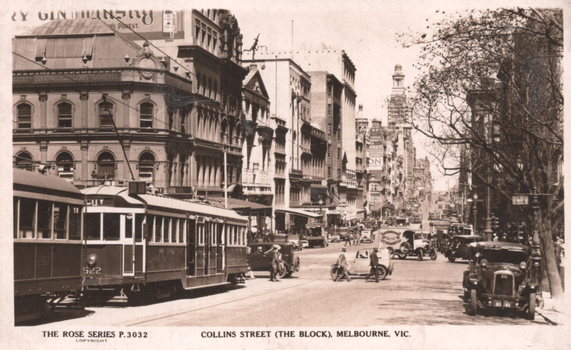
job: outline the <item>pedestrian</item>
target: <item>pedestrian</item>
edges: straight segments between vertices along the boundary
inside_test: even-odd
[[[279,266],[280,260],[280,256],[279,249],[280,251],[280,246],[276,244],[274,244],[269,250],[264,253],[264,257],[265,256],[269,257],[271,261],[270,268],[270,281],[281,282],[278,277]]]
[[[347,278],[347,282],[348,282],[352,281],[348,274],[348,264],[345,256],[346,248],[344,247],[343,246],[342,251],[337,261],[338,268],[337,273],[334,279],[334,283],[335,282],[339,279],[343,279],[345,277]]]
[[[247,246],[247,269],[250,279],[255,279],[253,272],[251,269],[249,258],[251,253],[251,247]]]
[[[377,257],[378,248],[375,247],[373,251],[370,256],[370,263],[371,269],[368,275],[365,276],[365,280],[366,280],[372,276],[374,276],[377,283],[379,282],[377,270],[378,268],[378,255]]]
[[[351,232],[348,232],[346,236],[346,241],[344,245],[344,246],[348,246],[347,245],[348,242],[350,247],[352,244],[352,238],[353,240]]]

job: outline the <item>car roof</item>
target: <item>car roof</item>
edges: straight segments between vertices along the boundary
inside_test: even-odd
[[[509,242],[497,241],[499,242],[490,241],[487,241],[483,242],[477,242],[477,246],[486,249],[495,249],[502,250],[500,249],[515,250],[519,250],[526,251],[526,252],[530,250],[529,246],[517,243]]]
[[[248,243],[248,246],[268,246],[272,246],[275,244],[282,246],[280,245],[292,245],[292,243],[290,242],[281,242],[277,241],[279,242],[264,242],[252,243]]]

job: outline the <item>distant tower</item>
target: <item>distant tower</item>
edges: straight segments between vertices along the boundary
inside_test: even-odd
[[[363,110],[363,106],[364,105],[360,104],[358,114],[356,120],[356,128],[357,134],[360,134],[367,133],[368,129],[369,123],[368,119],[365,116]]]
[[[400,64],[396,64],[393,76],[393,85],[389,104],[388,109],[388,124],[405,124],[407,119],[408,108],[406,100],[404,84],[404,78],[405,76],[402,72],[402,67]]]

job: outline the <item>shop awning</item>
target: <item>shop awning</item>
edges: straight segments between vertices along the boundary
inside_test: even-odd
[[[258,214],[258,213],[262,214],[266,216],[271,216],[272,207],[253,202],[238,199],[234,198],[228,198],[228,208],[237,212],[239,212],[243,215],[254,214]]]
[[[287,208],[282,208],[280,209],[276,209],[275,212],[278,213],[282,212],[283,213],[288,213],[296,215],[304,216],[312,218],[318,218],[323,216],[317,213],[315,213],[309,212],[301,209]]]

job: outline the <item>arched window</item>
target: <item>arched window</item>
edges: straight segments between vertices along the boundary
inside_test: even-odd
[[[73,179],[74,164],[72,155],[67,152],[61,152],[56,158],[56,164],[58,172],[58,176],[67,180],[71,182]]]
[[[98,164],[98,174],[102,179],[103,177],[110,178],[115,178],[115,160],[113,155],[109,152],[104,152],[99,155],[97,162]]]
[[[70,103],[61,103],[57,105],[58,121],[58,127],[63,128],[71,128],[72,126],[72,107]]]
[[[23,103],[17,106],[17,114],[18,128],[28,128],[28,129],[32,127],[32,106],[29,104]]]
[[[98,105],[99,125],[102,128],[112,128],[113,126],[113,106],[114,105],[109,102],[103,102]]]
[[[140,128],[152,128],[153,126],[153,121],[154,105],[150,103],[146,102],[147,103],[142,103],[140,106]]]
[[[153,154],[149,152],[145,152],[140,156],[139,161],[139,180],[144,181],[148,183],[154,183],[154,172],[155,158]]]
[[[31,154],[30,154],[26,152],[23,152],[16,155],[15,163],[15,167],[18,169],[22,169],[28,171],[33,171],[33,162]]]

